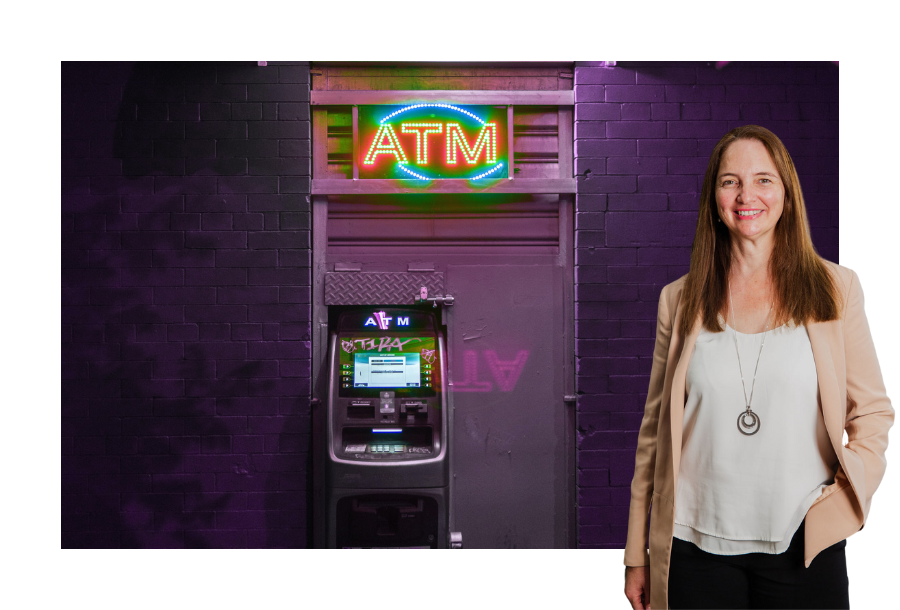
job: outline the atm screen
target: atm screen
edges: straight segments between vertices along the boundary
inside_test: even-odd
[[[389,389],[399,391],[403,394],[417,396],[432,395],[438,362],[435,337],[340,336],[339,340],[339,361],[341,380],[340,395],[369,395],[368,390],[378,390]]]
[[[364,352],[354,354],[354,364],[353,387],[362,387],[390,388],[411,387],[421,387],[421,381],[420,354],[398,354],[386,356],[378,353]]]

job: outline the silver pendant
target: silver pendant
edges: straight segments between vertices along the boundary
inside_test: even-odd
[[[743,435],[755,435],[760,429],[760,419],[758,415],[753,412],[748,405],[746,411],[738,416],[737,425],[738,423],[738,429]]]

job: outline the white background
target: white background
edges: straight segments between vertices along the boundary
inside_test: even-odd
[[[606,3],[524,2],[380,3],[313,1],[291,3],[194,3],[165,0],[153,3],[83,2],[56,6],[19,4],[5,10],[5,73],[3,93],[6,232],[3,242],[5,335],[3,444],[4,594],[8,607],[55,605],[107,608],[245,608],[262,606],[380,608],[510,608],[527,607],[628,608],[622,590],[622,551],[538,550],[439,552],[413,557],[405,552],[267,551],[61,551],[59,479],[59,297],[59,60],[222,59],[573,61],[577,60],[840,60],[840,263],[857,271],[865,290],[866,306],[888,392],[897,402],[900,338],[894,313],[898,234],[897,192],[889,181],[897,177],[895,18],[855,3],[853,14],[810,3],[668,3],[659,9],[639,2],[632,11]],[[900,520],[893,517],[900,490],[900,461],[891,447],[886,478],[877,492],[865,531],[850,538],[847,549],[853,607],[887,606],[895,585],[887,562],[900,540]]]

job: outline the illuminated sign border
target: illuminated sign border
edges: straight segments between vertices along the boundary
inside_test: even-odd
[[[491,175],[500,172],[507,165],[502,161],[496,162],[499,137],[496,122],[489,122],[460,106],[448,103],[410,103],[387,115],[379,120],[376,134],[364,155],[358,155],[362,160],[361,165],[373,165],[378,154],[384,154],[390,150],[397,160],[396,167],[414,179],[423,181],[446,180],[459,180],[472,181],[491,179]],[[446,137],[447,159],[454,159],[451,163],[455,165],[457,149],[461,149],[464,157],[468,159],[470,155],[476,158],[480,156],[482,147],[486,148],[485,156],[488,163],[494,163],[493,167],[473,175],[454,177],[442,177],[428,176],[423,170],[413,171],[408,167],[409,162],[393,128],[388,121],[404,112],[423,108],[436,108],[447,109],[458,112],[482,124],[482,129],[473,147],[469,146],[457,123],[447,123]],[[416,158],[427,163],[427,134],[443,133],[443,123],[434,123],[437,130],[428,129],[429,125],[423,124],[409,125],[413,127],[424,128],[425,132],[421,133],[414,129],[403,133],[416,133]],[[386,137],[391,141],[391,146],[381,152],[377,151]],[[493,131],[493,142],[489,135]]]

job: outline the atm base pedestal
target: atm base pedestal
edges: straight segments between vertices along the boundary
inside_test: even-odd
[[[327,516],[326,546],[330,548],[449,548],[448,488],[401,489],[343,489],[333,488],[326,490]]]

